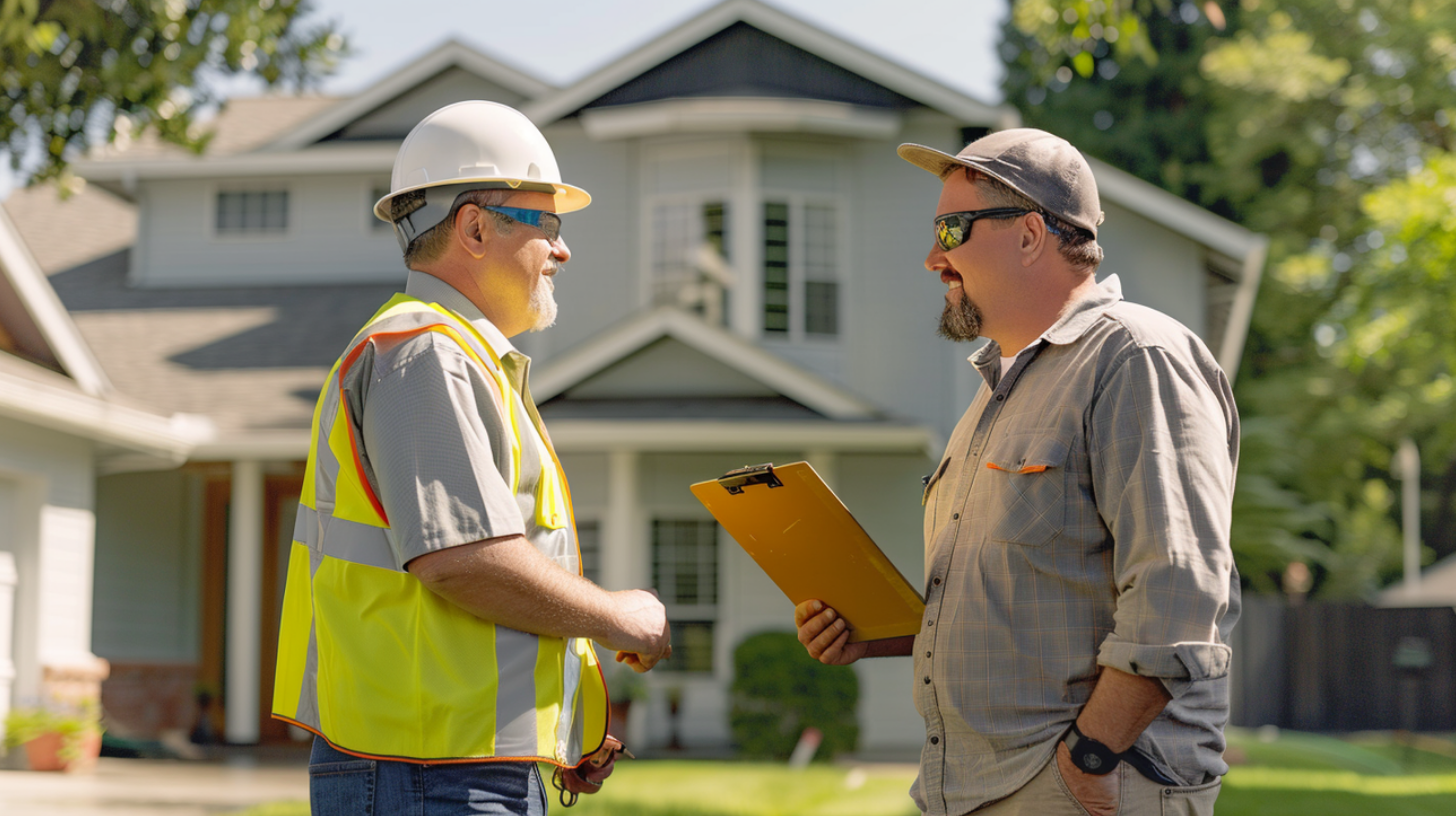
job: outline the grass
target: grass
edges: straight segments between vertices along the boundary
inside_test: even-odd
[[[1395,741],[1387,734],[1337,738],[1289,732],[1277,733],[1229,729],[1230,759],[1236,763],[1226,778],[1217,806],[1218,816],[1291,816],[1314,813],[1323,816],[1438,816],[1456,815],[1456,742],[1418,735],[1413,741]],[[653,760],[621,763],[601,793],[582,797],[571,811],[561,808],[552,789],[552,812],[577,816],[864,816],[915,816],[916,810],[907,793],[915,772],[906,766],[869,766],[862,768],[822,765],[795,772],[779,764]],[[273,803],[238,816],[308,816],[305,803]]]

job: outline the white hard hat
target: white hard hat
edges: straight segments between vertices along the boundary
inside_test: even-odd
[[[375,216],[394,225],[402,250],[419,235],[446,219],[459,193],[476,189],[506,189],[545,192],[554,195],[558,214],[586,208],[592,198],[585,190],[561,182],[560,172],[549,143],[526,115],[504,104],[474,100],[455,103],[433,112],[412,129],[401,146],[393,168],[390,192],[374,205]],[[422,190],[426,194],[409,213],[396,222],[391,217],[391,202],[396,196]]]

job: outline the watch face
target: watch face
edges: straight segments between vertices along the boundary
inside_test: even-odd
[[[1086,773],[1097,775],[1106,774],[1114,770],[1120,758],[1106,746],[1090,738],[1080,737],[1071,747],[1071,758],[1075,766]]]

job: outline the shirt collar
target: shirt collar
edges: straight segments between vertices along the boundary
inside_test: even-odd
[[[487,317],[464,295],[448,283],[430,274],[410,269],[404,293],[423,301],[436,303],[452,311],[469,322],[480,334],[499,358],[503,359],[510,353],[520,354],[513,345]]]
[[[1070,305],[1066,312],[1034,342],[1026,348],[1037,346],[1044,341],[1056,345],[1065,345],[1075,342],[1083,336],[1105,312],[1123,299],[1120,280],[1114,273],[1102,281],[1094,292]],[[996,341],[990,341],[968,360],[979,369],[994,365],[999,369],[1001,350]]]

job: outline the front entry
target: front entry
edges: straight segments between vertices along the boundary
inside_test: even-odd
[[[302,479],[302,463],[298,463],[289,473],[267,473],[264,483],[262,570],[259,672],[259,743],[291,742],[290,726],[270,718],[278,631],[287,566]],[[226,663],[228,589],[227,574],[229,520],[232,480],[219,474],[208,480],[204,497],[202,637],[198,690],[212,698],[208,716],[215,738],[223,739],[227,696]]]

